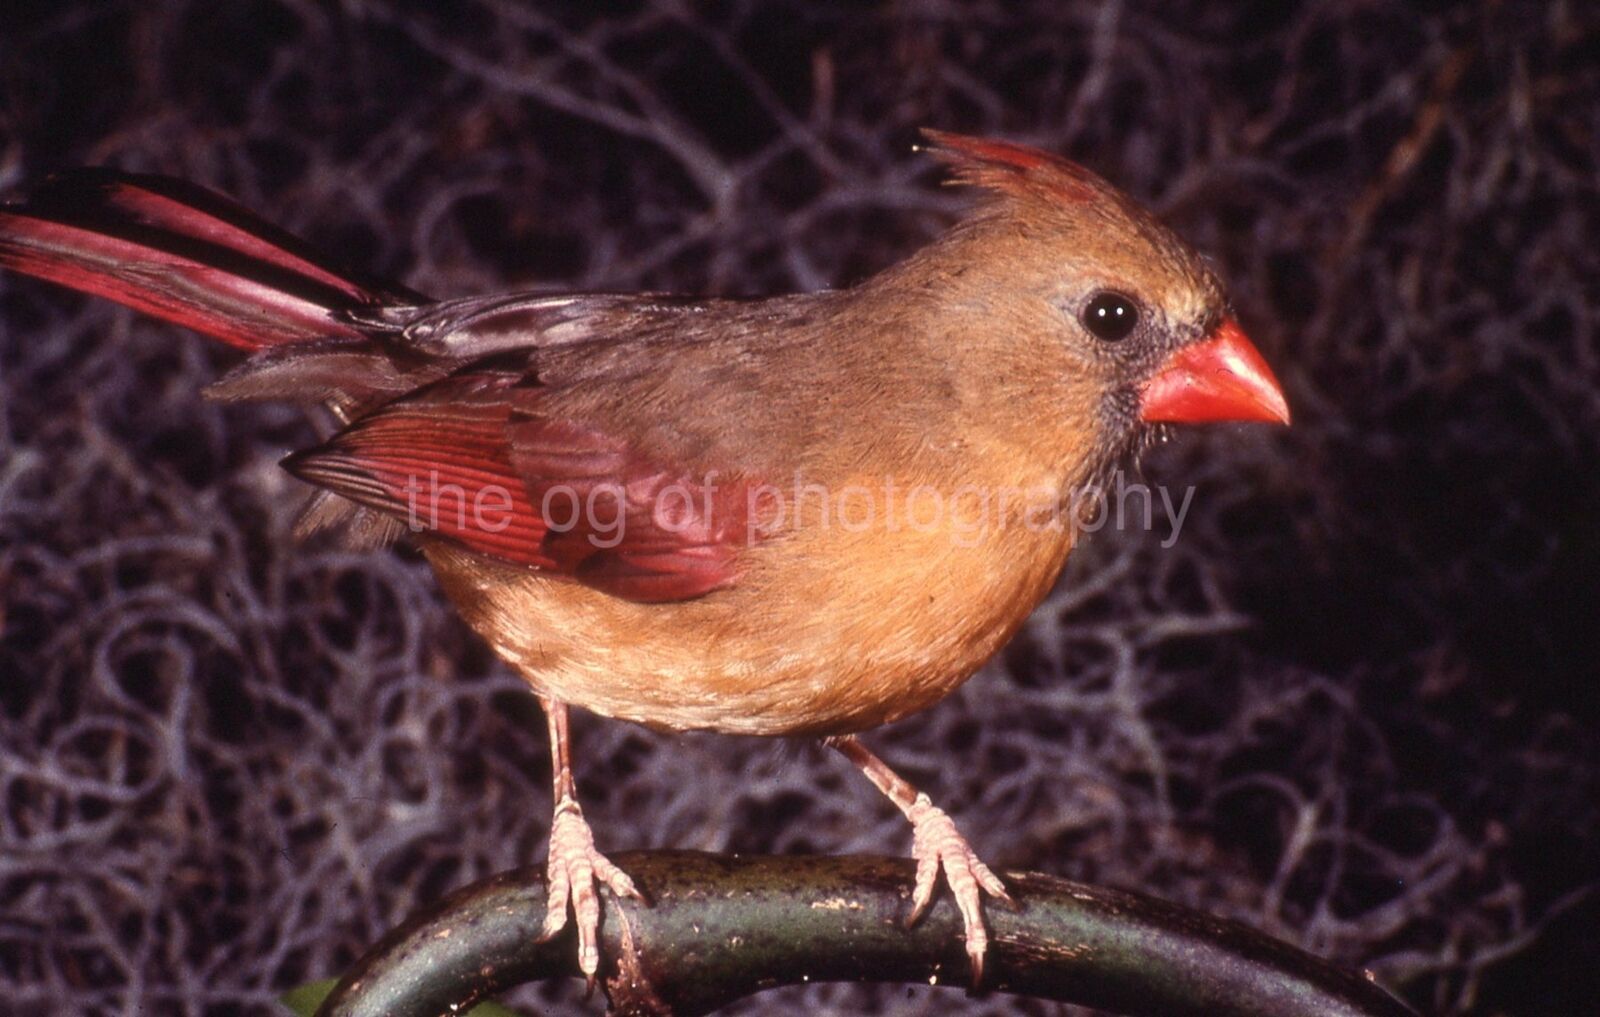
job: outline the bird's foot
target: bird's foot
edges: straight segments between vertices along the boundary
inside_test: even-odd
[[[596,883],[604,883],[614,894],[647,902],[630,877],[596,849],[591,829],[574,798],[565,798],[556,804],[551,828],[547,866],[547,912],[540,940],[549,940],[566,925],[569,901],[575,919],[579,943],[578,955],[579,967],[592,993],[595,983],[599,962],[598,936],[600,909]]]
[[[1010,906],[1016,906],[1000,879],[982,862],[945,812],[934,805],[926,794],[919,793],[907,815],[913,827],[914,839],[912,853],[917,865],[912,911],[907,921],[908,926],[916,924],[931,903],[939,871],[943,869],[965,927],[966,949],[971,962],[974,989],[981,981],[988,939],[981,908],[982,891],[998,898]]]

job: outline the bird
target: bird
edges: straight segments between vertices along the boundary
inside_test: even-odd
[[[931,906],[941,872],[962,918],[974,986],[980,984],[988,941],[983,899],[1011,897],[946,813],[867,747],[861,734],[932,706],[960,686],[1006,643],[1057,581],[1077,537],[1075,500],[1171,425],[1229,421],[1289,424],[1283,387],[1243,330],[1214,268],[1137,202],[1075,161],[1018,143],[925,129],[922,148],[977,197],[962,217],[909,257],[848,288],[756,298],[528,291],[434,300],[399,284],[360,278],[221,194],[172,178],[99,169],[64,171],[0,210],[0,267],[110,299],[233,345],[248,354],[206,390],[217,400],[281,400],[328,407],[336,427],[326,440],[288,455],[283,467],[316,490],[298,524],[302,534],[334,529],[354,546],[413,541],[462,617],[532,688],[548,721],[553,783],[544,938],[576,924],[579,968],[592,988],[599,969],[600,890],[648,902],[644,891],[597,847],[574,781],[568,711],[574,707],[667,732],[697,730],[821,741],[850,760],[911,823],[916,871],[908,924]]]

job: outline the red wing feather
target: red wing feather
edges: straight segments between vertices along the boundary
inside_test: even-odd
[[[474,550],[545,569],[556,564],[541,548],[548,529],[510,464],[505,443],[503,406],[443,406],[402,402],[357,422],[325,445],[291,455],[283,464],[295,475],[402,520],[415,532],[430,531],[454,538]]]
[[[360,419],[323,446],[290,457],[285,463],[294,474],[423,529],[447,536],[476,551],[560,575],[625,599],[649,603],[693,599],[734,582],[738,550],[750,541],[745,519],[746,483],[690,475],[640,456],[625,442],[598,429],[522,410],[512,403],[531,390],[509,391],[515,378],[459,375]]]
[[[728,584],[734,579],[737,550],[749,542],[745,503],[748,486],[734,477],[720,483],[716,474],[696,476],[661,466],[603,431],[520,411],[514,415],[509,428],[512,461],[534,499],[549,509],[547,524],[552,528],[543,545],[564,571],[584,583],[631,600],[652,601],[691,599]],[[574,507],[582,510],[557,517],[560,509]]]

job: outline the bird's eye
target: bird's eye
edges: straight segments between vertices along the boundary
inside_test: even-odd
[[[1082,313],[1082,322],[1085,328],[1098,339],[1108,342],[1121,341],[1133,331],[1138,322],[1138,308],[1129,298],[1113,292],[1103,292],[1096,295],[1086,304]]]

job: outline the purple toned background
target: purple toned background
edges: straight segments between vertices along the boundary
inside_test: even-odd
[[[1231,280],[1241,320],[1285,380],[1297,426],[1184,434],[1145,459],[1146,481],[1197,489],[1175,546],[1166,526],[1095,534],[1020,639],[951,701],[869,740],[953,813],[989,861],[1137,888],[1242,920],[1376,975],[1437,1014],[1579,1014],[1600,994],[1591,930],[1600,918],[1600,702],[1589,638],[1600,582],[1600,200],[1600,20],[1583,4],[1052,2],[436,4],[67,0],[0,10],[0,195],[64,166],[92,163],[180,175],[229,193],[351,264],[443,296],[517,287],[763,293],[851,284],[931,237],[967,200],[910,149],[919,125],[1006,136],[1071,154],[1153,204]],[[473,877],[541,858],[550,802],[542,720],[530,696],[450,614],[415,556],[294,546],[286,533],[304,493],[274,463],[317,433],[315,416],[283,407],[215,407],[199,394],[236,354],[106,305],[0,275],[0,996],[19,1013],[269,1014],[280,990],[334,972],[408,910]],[[671,739],[581,715],[576,722],[580,790],[603,848],[905,853],[905,823],[864,781],[816,749],[706,736]],[[818,987],[761,996],[750,1013],[1047,1013],[1058,1007],[939,991]],[[565,989],[528,989],[523,1003],[577,1006]]]

